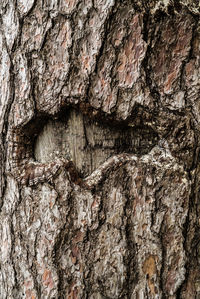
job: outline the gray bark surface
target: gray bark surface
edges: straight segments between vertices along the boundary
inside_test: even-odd
[[[133,299],[152,298],[200,298],[200,245],[199,163],[200,101],[200,10],[199,1],[184,0],[180,1],[157,0],[147,1],[127,0],[123,1],[107,0],[1,0],[0,9],[0,212],[0,299],[73,298],[129,298]]]

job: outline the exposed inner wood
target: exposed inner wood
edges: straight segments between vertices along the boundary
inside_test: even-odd
[[[78,170],[83,177],[91,173],[107,159],[113,155],[125,152],[128,153],[133,153],[137,155],[142,155],[148,153],[151,149],[158,141],[158,135],[149,127],[131,127],[131,125],[121,125],[113,127],[93,121],[87,118],[81,113],[75,110],[70,110],[68,117],[65,121],[56,120],[58,121],[49,120],[44,127],[38,136],[35,143],[34,152],[35,159],[39,162],[47,162],[51,161],[57,157],[62,157],[73,161]]]

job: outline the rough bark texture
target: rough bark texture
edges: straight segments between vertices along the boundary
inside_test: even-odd
[[[199,162],[200,104],[200,36],[199,1],[193,0],[172,1],[164,0],[141,1],[133,0],[118,1],[112,0],[0,0],[0,153],[0,299],[32,298],[133,298],[200,298],[200,206],[199,202],[200,166]]]

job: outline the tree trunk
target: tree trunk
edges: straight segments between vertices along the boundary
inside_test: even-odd
[[[200,298],[200,219],[199,189],[200,179],[199,151],[200,111],[199,97],[200,91],[200,37],[199,2],[192,0],[171,1],[157,0],[145,1],[127,0],[123,1],[107,0],[0,0],[0,91],[1,95],[0,114],[1,147],[0,156],[0,298],[53,298],[137,298]]]

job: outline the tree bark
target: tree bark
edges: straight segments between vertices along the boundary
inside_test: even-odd
[[[0,244],[0,298],[114,298],[200,298],[200,233],[199,179],[200,175],[199,153],[200,111],[199,97],[200,91],[200,29],[198,1],[184,0],[180,1],[92,0],[2,0],[0,4],[0,138]]]

